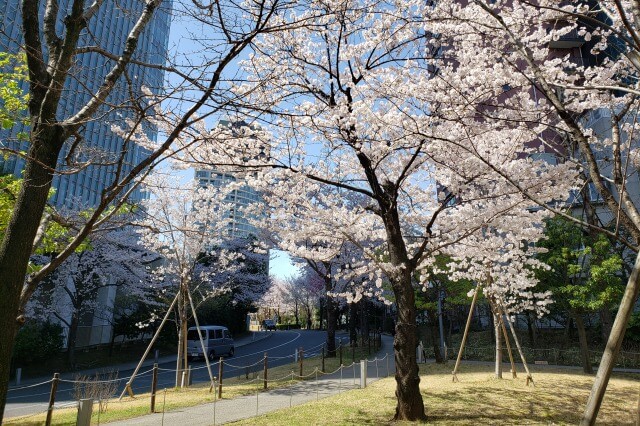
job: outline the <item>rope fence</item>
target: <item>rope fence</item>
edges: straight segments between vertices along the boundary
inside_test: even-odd
[[[21,410],[41,408],[32,413],[5,419],[5,423],[31,421],[46,415],[45,425],[50,425],[52,417],[56,416],[56,422],[73,422],[81,405],[79,400],[87,397],[93,399],[92,425],[98,423],[106,410],[129,410],[134,406],[148,406],[150,412],[164,413],[168,403],[172,407],[202,403],[212,403],[214,425],[217,420],[216,410],[221,400],[255,395],[256,413],[260,412],[261,394],[269,390],[288,388],[286,392],[271,394],[268,398],[284,397],[290,406],[312,395],[317,399],[326,393],[338,392],[362,386],[355,381],[364,367],[365,374],[376,378],[380,377],[379,367],[389,355],[368,360],[367,347],[363,344],[356,349],[349,346],[337,345],[328,358],[327,346],[323,343],[309,348],[298,348],[292,355],[272,357],[267,354],[257,361],[244,365],[228,362],[222,358],[210,364],[212,369],[222,366],[224,371],[223,377],[214,377],[212,381],[202,377],[195,378],[191,374],[207,366],[188,367],[187,380],[182,380],[179,386],[174,386],[179,370],[168,368],[161,368],[157,365],[136,375],[135,379],[144,378],[138,382],[132,381],[132,376],[107,378],[98,374],[93,378],[85,376],[76,379],[62,378],[57,374],[50,380],[9,389],[8,400],[37,396],[43,399],[49,394],[49,401],[20,406]],[[131,385],[129,396],[123,399],[115,396],[126,385]],[[42,386],[47,392],[23,394],[19,393]],[[345,365],[343,357],[354,357],[352,362]],[[375,351],[380,349],[379,344],[374,344]],[[278,364],[269,366],[269,361]],[[356,356],[363,361],[355,361]],[[369,368],[374,373],[366,373]],[[79,389],[86,393],[81,395]]]

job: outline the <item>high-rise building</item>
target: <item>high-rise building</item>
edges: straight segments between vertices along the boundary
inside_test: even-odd
[[[102,190],[112,182],[115,175],[119,158],[123,155],[124,161],[121,173],[125,173],[147,155],[146,150],[134,144],[125,144],[124,139],[111,131],[112,124],[122,122],[123,118],[131,115],[130,97],[139,95],[143,86],[148,87],[154,94],[160,94],[163,86],[164,74],[161,69],[130,64],[126,73],[127,78],[122,77],[99,112],[81,128],[78,136],[84,139],[81,150],[74,150],[72,161],[66,162],[70,144],[62,151],[58,166],[61,171],[70,172],[74,162],[89,164],[75,173],[62,173],[55,176],[53,183],[55,192],[50,201],[53,205],[74,209],[90,208],[99,202]],[[79,41],[79,46],[96,46],[117,56],[122,52],[127,37],[145,3],[132,0],[124,0],[116,3],[112,2],[104,3],[90,20]],[[76,56],[75,65],[65,83],[64,92],[58,112],[58,118],[63,119],[75,113],[91,98],[114,63],[111,59],[94,51]],[[172,0],[162,2],[141,36],[134,57],[136,61],[164,66],[168,45]],[[18,52],[22,43],[21,20],[19,0],[0,0],[0,49],[7,52]],[[0,145],[14,149],[26,150],[26,143],[17,139],[17,132],[25,130],[16,126],[10,131],[0,132]],[[0,172],[20,176],[25,164],[24,159],[16,155],[0,160]],[[69,0],[60,0],[57,27],[58,35],[64,31],[62,17],[68,13],[73,2]],[[131,198],[135,202],[145,195],[138,190]],[[155,139],[156,129],[146,128],[148,134]],[[44,3],[41,3],[41,16],[44,16]]]
[[[259,203],[263,201],[259,193],[254,189],[247,185],[242,185],[232,191],[226,196],[225,203],[228,207],[226,214],[229,220],[224,238],[246,238],[257,236],[258,232],[256,228],[245,214],[245,210],[254,203]],[[195,178],[200,186],[206,186],[223,187],[232,183],[242,183],[246,176],[247,171],[240,171],[231,173],[213,168],[209,169],[198,169],[195,173]],[[225,127],[229,127],[234,131],[248,125],[243,122],[231,122],[222,120],[219,125]]]

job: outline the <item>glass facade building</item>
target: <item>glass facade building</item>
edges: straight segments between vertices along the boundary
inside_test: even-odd
[[[69,153],[70,141],[66,146],[59,161],[59,169],[62,173],[56,175],[53,182],[55,192],[50,201],[53,205],[74,209],[85,209],[94,206],[99,202],[102,190],[110,185],[116,175],[118,161],[124,159],[121,175],[127,172],[149,153],[143,147],[125,143],[123,138],[113,133],[110,126],[122,123],[124,118],[133,116],[131,97],[138,98],[143,86],[148,87],[155,94],[161,94],[165,73],[160,69],[131,64],[118,82],[101,110],[79,130],[79,136],[83,139],[82,150],[74,151],[70,167],[65,159]],[[128,34],[146,3],[139,0],[123,0],[118,2],[105,2],[89,22],[79,41],[79,46],[96,46],[116,56],[122,52]],[[64,87],[64,92],[58,111],[58,119],[62,120],[73,115],[91,98],[111,68],[114,62],[102,54],[92,52],[76,55],[75,63]],[[172,0],[161,3],[139,40],[134,59],[139,62],[164,66],[167,53],[171,18]],[[19,0],[0,0],[0,50],[7,52],[19,52],[22,42]],[[0,143],[6,147],[23,151],[27,149],[26,143],[17,139],[17,133],[25,130],[16,125],[12,131],[0,131]],[[0,171],[20,176],[24,166],[24,159],[16,156],[0,159]],[[63,34],[62,18],[70,12],[72,0],[60,0],[57,33]],[[141,191],[137,191],[130,196],[133,202],[140,200],[145,194]],[[148,126],[144,129],[153,140],[156,136],[157,130]],[[41,18],[44,13],[44,1],[41,5]],[[80,169],[73,174],[69,167]]]

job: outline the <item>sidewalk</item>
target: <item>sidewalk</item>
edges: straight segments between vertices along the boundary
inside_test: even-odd
[[[153,426],[161,423],[165,425],[181,425],[200,426],[221,424],[240,420],[277,410],[301,404],[360,387],[360,362],[335,373],[319,378],[300,382],[293,386],[261,392],[248,396],[214,402],[167,412],[161,412],[108,424],[112,426],[145,425]],[[381,378],[393,375],[395,368],[393,361],[393,342],[391,336],[383,336],[383,342],[382,349],[370,357],[378,359],[367,362],[367,384],[374,382]]]
[[[60,376],[61,379],[67,379],[71,380],[80,375],[92,376],[97,372],[102,371],[106,369],[111,370],[123,371],[136,369],[135,368],[140,360],[130,362],[76,371],[62,373]],[[252,343],[265,339],[271,336],[274,332],[266,331],[258,331],[234,340],[234,345],[236,348],[245,346]],[[49,381],[53,375],[53,371],[49,376],[25,379],[22,380],[19,386],[15,385],[15,382],[9,386],[9,390],[42,382]],[[174,354],[157,358],[157,362],[160,364],[171,362],[175,363],[177,356]],[[146,369],[151,368],[155,362],[152,352],[142,364],[141,369]]]

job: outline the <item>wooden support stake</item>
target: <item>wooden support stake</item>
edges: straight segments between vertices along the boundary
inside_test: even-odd
[[[156,362],[153,367],[151,390],[150,411],[152,413],[156,412],[155,411],[156,393],[157,389],[158,369],[158,365]]]
[[[471,321],[473,316],[473,311],[477,298],[480,288],[479,284],[475,289],[466,324],[463,336],[459,350],[457,358],[452,375],[452,381],[454,382],[459,381],[457,377],[457,373],[468,335],[469,330]]]
[[[264,378],[264,387],[263,385],[264,390],[267,390],[268,386],[268,359],[267,352],[265,352],[264,355],[264,370],[263,374]]]
[[[219,362],[219,369],[218,384],[218,399],[222,399],[222,393],[223,373],[223,359],[224,358],[220,357]]]
[[[531,374],[519,341],[519,340],[515,331],[514,325],[510,318],[507,315],[507,321],[519,353],[525,370],[527,375],[526,385],[529,386],[530,383],[535,386],[532,375]]]
[[[46,419],[45,426],[51,426],[52,417],[55,401],[57,389],[59,381],[59,373],[55,373],[52,380],[51,385],[49,400]]]
[[[517,375],[514,361],[511,347],[510,342],[503,319],[501,314],[500,318],[500,322],[502,331],[507,348],[511,366],[512,378],[517,378]]]

